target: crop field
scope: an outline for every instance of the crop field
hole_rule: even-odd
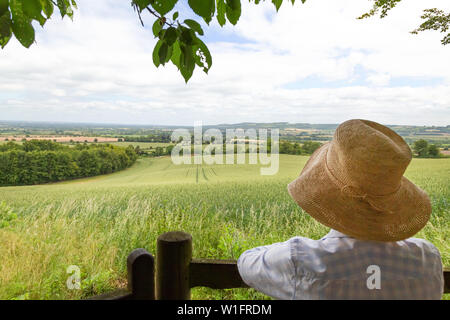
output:
[[[78,143],[89,142],[117,142],[118,140],[117,138],[103,137],[79,136],[70,136],[48,135],[43,136],[37,135],[30,136],[0,136],[0,141],[5,142],[11,141],[13,140],[18,141],[22,141],[23,139],[28,140],[49,140],[61,143],[78,142]]]
[[[80,299],[126,286],[126,257],[134,248],[143,248],[155,253],[156,237],[166,231],[182,230],[193,234],[194,258],[237,259],[242,252],[253,247],[286,240],[297,235],[318,239],[330,230],[316,222],[300,209],[289,196],[286,189],[287,184],[297,176],[308,158],[304,156],[280,155],[280,171],[275,176],[260,176],[260,165],[174,165],[169,157],[139,159],[133,167],[113,174],[55,184],[0,188],[0,299]],[[416,237],[424,238],[435,244],[441,253],[444,264],[450,267],[450,159],[414,159],[406,172],[406,176],[428,192],[432,200],[433,212],[430,222]],[[251,289],[212,290],[204,288],[197,288],[192,291],[192,299],[266,299],[267,297]],[[67,268],[72,264],[81,269],[81,290],[70,290],[66,288]]]

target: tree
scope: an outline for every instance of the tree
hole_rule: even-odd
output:
[[[137,156],[132,145],[126,148],[109,145],[78,145],[73,148],[56,143],[49,140],[37,141],[39,140],[33,140],[20,144],[9,142],[0,146],[0,186],[11,185],[18,185],[44,183],[113,172],[130,166],[136,161]]]
[[[428,142],[425,140],[421,139],[414,142],[413,148],[414,152],[419,156],[417,157],[426,157],[428,154]]]
[[[305,141],[307,142],[304,142],[302,147],[303,151],[307,154],[311,154],[322,145],[320,144],[322,143],[310,141]]]
[[[415,142],[413,146],[413,150],[417,155],[419,157],[428,157],[432,158],[441,156],[440,155],[440,150],[438,146],[434,144],[429,144],[426,140],[422,139],[420,139]]]
[[[155,148],[154,155],[156,156],[160,156],[164,155],[164,149],[161,147],[159,146]]]
[[[191,19],[180,20],[178,11],[169,15],[180,0],[132,0],[131,5],[137,13],[140,23],[144,25],[142,14],[146,13],[155,19],[152,26],[153,36],[158,39],[153,51],[153,62],[156,67],[163,66],[170,61],[176,66],[187,83],[196,67],[201,68],[207,74],[212,65],[212,58],[207,46],[199,37],[205,34],[198,21]],[[77,5],[75,0],[0,0],[0,46],[4,48],[13,35],[24,47],[29,48],[35,40],[35,31],[31,21],[36,20],[42,27],[52,15],[56,6],[63,18],[67,15],[71,20]],[[228,22],[235,26],[241,15],[241,0],[188,0],[189,7],[195,14],[199,16],[209,25],[214,16],[221,27]],[[450,15],[436,8],[425,10],[421,18],[425,21],[416,29],[412,31],[413,35],[426,30],[435,30],[447,34],[441,41],[443,45],[450,43],[450,33],[446,33],[450,26]],[[362,19],[377,15],[383,18],[403,0],[374,0],[373,8],[358,18]],[[276,10],[278,11],[284,0],[272,0]],[[259,4],[262,0],[253,0],[254,4]],[[290,0],[293,6],[296,0]],[[301,0],[303,4],[307,0]]]
[[[137,145],[134,149],[135,153],[138,155],[142,155],[144,153],[141,149],[139,145]]]
[[[166,147],[166,155],[171,155],[172,151],[175,146],[174,145],[170,145]],[[212,150],[215,151],[215,149]]]
[[[430,144],[428,148],[428,156],[433,157],[439,157],[440,153],[440,151],[438,147],[434,144]]]

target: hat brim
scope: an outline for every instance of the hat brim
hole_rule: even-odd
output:
[[[326,167],[326,156],[330,143],[326,143],[314,152],[303,169],[299,177],[288,185],[288,191],[291,196],[308,214],[321,223],[340,232],[359,239],[377,241],[398,241],[411,237],[424,227],[429,219],[431,212],[431,205],[428,195],[421,189],[404,177],[402,177],[400,189],[392,196],[383,201],[383,208],[388,208],[383,211],[376,209],[364,199],[347,195],[334,182],[327,172]]]

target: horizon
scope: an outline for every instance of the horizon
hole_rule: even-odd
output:
[[[194,124],[190,125],[174,124],[166,124],[162,125],[158,124],[127,123],[123,123],[99,122],[80,122],[62,121],[40,120],[4,120],[0,119],[0,123],[13,123],[42,124],[76,125],[100,125],[105,126],[109,125],[114,126],[123,126],[146,127],[155,127],[170,128],[181,127],[179,128],[188,127],[194,127]],[[219,126],[234,126],[244,124],[263,124],[281,124],[304,125],[338,125],[341,123],[331,123],[319,122],[315,123],[311,122],[296,122],[282,121],[266,122],[244,121],[246,122],[224,123],[208,124],[202,123],[202,127]],[[395,123],[379,123],[386,126],[395,126],[418,127],[449,127],[450,124],[444,125],[414,125]],[[369,118],[364,120],[370,120]]]

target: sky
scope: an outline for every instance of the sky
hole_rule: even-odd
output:
[[[208,75],[197,69],[187,85],[174,65],[156,68],[152,61],[152,51],[156,42],[151,31],[154,18],[144,13],[145,28],[141,26],[129,0],[79,0],[73,23],[68,17],[62,20],[57,12],[42,30],[37,24],[36,43],[26,50],[14,38],[0,53],[0,120],[77,122],[156,125],[192,125],[196,122],[211,125],[223,123],[258,122],[339,123],[352,118],[368,119],[385,124],[420,125],[450,125],[450,46],[440,45],[444,34],[428,31],[415,36],[409,33],[421,23],[422,9],[437,7],[450,12],[449,0],[404,0],[385,18],[355,19],[371,8],[372,2],[365,0],[308,0],[304,5],[298,0],[294,6],[286,0],[278,12],[269,0],[258,5],[242,0],[242,15],[236,27],[229,24],[221,28],[215,20],[208,26],[203,22],[205,33],[204,40],[212,53],[213,63]],[[187,8],[187,1],[181,0],[175,9],[182,19],[201,19]]]

